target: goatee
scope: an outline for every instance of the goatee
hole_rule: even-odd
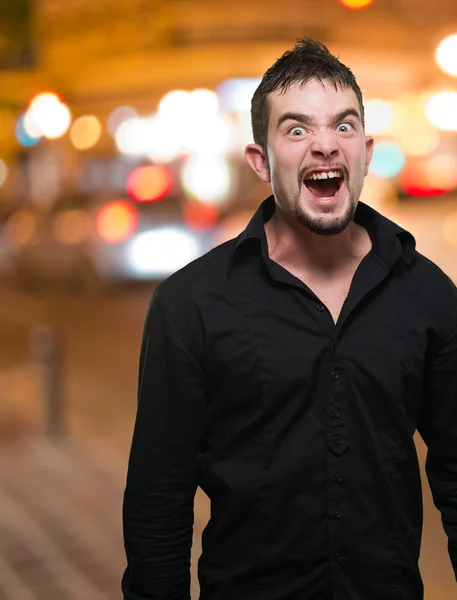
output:
[[[322,217],[313,217],[308,215],[298,207],[295,208],[294,215],[298,222],[308,230],[318,235],[330,236],[337,235],[346,229],[347,226],[353,221],[356,205],[351,201],[349,206],[344,215],[340,217],[336,217],[330,220],[328,220]]]

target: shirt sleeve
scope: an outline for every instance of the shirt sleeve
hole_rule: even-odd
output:
[[[423,409],[418,429],[427,447],[426,471],[435,505],[441,513],[443,525],[448,538],[448,550],[457,580],[457,327],[450,332],[439,345],[430,361],[425,374]]]
[[[123,507],[123,527],[127,566],[122,581],[124,600],[190,600],[190,557],[194,516],[193,505],[197,484],[196,460],[200,427],[200,412],[204,397],[203,373],[200,365],[190,352],[176,321],[163,301],[159,286],[154,293],[146,319],[140,355],[138,394],[138,405],[129,461]]]

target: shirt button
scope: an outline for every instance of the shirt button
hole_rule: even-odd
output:
[[[334,418],[336,418],[336,419],[340,417],[341,413],[337,410],[333,410],[333,414],[332,412]]]
[[[332,373],[332,377],[335,381],[336,380],[339,378],[339,374],[338,371],[333,371]]]
[[[317,309],[319,312],[323,312],[325,309],[324,305],[320,303],[321,304],[317,304]]]
[[[343,477],[341,473],[337,473],[336,475],[335,473],[335,480],[339,483],[341,483],[343,481]]]
[[[334,438],[334,443],[338,445],[341,445],[343,441],[343,438],[341,436],[337,435],[335,435]]]
[[[337,510],[336,512],[335,510],[335,517],[336,519],[340,519],[342,518],[342,514],[341,511]]]

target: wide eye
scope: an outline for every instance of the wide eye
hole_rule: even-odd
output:
[[[353,130],[353,127],[351,123],[347,122],[343,123],[342,123],[337,127],[337,131],[341,132],[342,133],[348,133]]]
[[[295,125],[289,129],[289,134],[293,136],[294,137],[299,137],[305,134],[305,129],[301,126],[299,126]]]

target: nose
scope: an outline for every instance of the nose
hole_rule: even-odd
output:
[[[313,155],[318,158],[334,158],[338,154],[339,148],[335,137],[333,132],[325,131],[318,131],[315,135],[311,148]]]

